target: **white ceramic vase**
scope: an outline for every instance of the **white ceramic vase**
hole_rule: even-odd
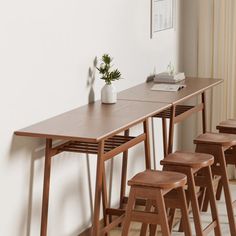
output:
[[[105,84],[101,91],[101,99],[102,103],[109,104],[113,104],[117,102],[117,93],[115,87],[111,84]]]

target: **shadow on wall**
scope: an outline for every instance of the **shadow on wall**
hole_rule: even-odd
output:
[[[28,173],[27,177],[29,178],[24,187],[26,192],[27,199],[20,200],[22,203],[22,208],[21,219],[17,227],[18,229],[19,235],[31,236],[32,230],[33,225],[40,225],[41,219],[42,197],[42,191],[39,195],[35,196],[34,186],[37,181],[36,177],[37,179],[40,173],[40,184],[43,183],[44,162],[45,146],[45,140],[41,139],[13,136],[10,148],[9,155],[11,163],[16,157],[25,156],[27,166],[25,166],[25,172]],[[90,154],[85,154],[86,162],[87,174],[83,177],[87,178],[88,184],[88,188],[89,196],[84,199],[80,199],[82,209],[85,205],[83,205],[83,200],[89,201],[91,218],[91,223],[93,216],[93,189],[91,175],[91,171]],[[92,104],[95,100],[95,93],[94,89],[96,69],[97,63],[97,57],[95,57],[93,61],[93,66],[89,68],[88,73],[87,86],[89,89],[88,102]],[[110,206],[111,198],[112,187],[113,173],[113,160],[107,162],[107,166],[108,194],[108,203]],[[75,185],[74,187],[73,183],[64,191],[66,195],[62,197],[59,201],[64,205],[67,200],[68,202],[67,194],[72,195]],[[69,235],[78,235],[78,232],[82,230],[79,228]],[[83,181],[82,179],[80,183],[79,189],[82,189]],[[23,153],[23,155],[19,155],[19,153]],[[40,164],[37,162],[38,160]]]
[[[44,156],[44,141],[41,139],[36,139],[21,137],[13,136],[10,149],[9,156],[10,158],[15,157],[19,158],[17,154],[21,151],[22,151],[26,154],[27,153],[31,153],[30,158],[30,165],[28,170],[28,166],[26,166],[24,171],[27,172],[29,171],[28,190],[27,199],[27,203],[23,204],[22,211],[22,216],[18,228],[19,235],[23,235],[30,236],[31,228],[32,213],[33,201],[33,189],[35,170],[35,162],[38,160],[42,159]],[[39,222],[40,222],[40,216],[41,208],[37,208],[38,215],[33,217]],[[37,206],[42,206],[39,204],[37,204]],[[43,168],[43,164],[41,167]],[[28,154],[27,157],[28,159]]]
[[[88,73],[87,86],[90,90],[89,89],[88,103],[93,103],[95,100],[95,94],[94,87],[96,71],[97,63],[97,57],[95,57],[93,61],[93,66],[91,67],[89,67]]]
[[[20,221],[16,227],[20,235],[31,236],[33,229],[36,225],[39,230],[40,228],[41,217],[42,197],[42,192],[36,193],[35,189],[39,187],[34,185],[39,182],[43,184],[44,157],[45,149],[45,141],[37,139],[20,137],[14,136],[12,140],[10,152],[10,157],[15,158],[20,152],[24,152],[26,157],[30,160],[25,167],[24,171],[29,172],[28,178],[28,182],[25,183],[26,187],[23,186],[26,192],[27,199],[22,201],[21,216]],[[82,195],[78,195],[75,191],[76,188],[80,194],[84,187],[84,183],[85,183],[84,179],[79,179],[79,183],[77,180],[71,182],[64,187],[63,188],[63,195],[56,200],[60,203],[62,215],[63,215],[63,209],[67,208],[67,203],[72,199],[78,198],[79,203],[78,207],[84,211],[89,210],[84,208],[86,204],[83,204],[84,201],[89,202],[90,208],[90,222],[87,222],[87,224],[91,224],[93,215],[93,193],[94,191],[91,176],[91,162],[89,154],[81,156],[81,158],[86,158],[86,175],[82,176],[87,179],[88,183],[85,187],[88,188],[89,197],[88,195],[82,199],[79,198]],[[111,197],[113,177],[114,172],[113,169],[113,159],[106,162],[106,167],[108,190],[108,206],[111,202]],[[72,236],[77,235],[81,232],[81,228],[79,225],[78,228],[73,230],[70,234],[66,234]],[[66,153],[59,157],[61,159],[70,158]],[[85,235],[91,231],[86,231],[80,235]],[[94,160],[94,156],[91,156],[92,160]]]
[[[28,180],[23,187],[25,189],[27,198],[22,200],[21,215],[20,220],[16,228],[19,235],[32,236],[32,229],[33,225],[38,225],[38,229],[40,230],[41,219],[42,201],[42,191],[37,195],[34,189],[42,186],[36,186],[35,188],[35,183],[38,183],[37,177],[38,179],[40,174],[39,183],[43,184],[44,161],[45,147],[45,141],[37,139],[13,136],[10,149],[9,156],[13,158],[17,157],[20,152],[24,152],[26,154],[26,158],[29,158],[29,165],[25,166],[25,172],[29,173]],[[79,179],[79,186],[77,180],[70,183],[63,189],[63,195],[56,200],[60,203],[62,213],[68,202],[73,198],[77,198],[80,203],[79,207],[84,211],[87,211],[83,208],[87,205],[82,203],[89,200],[90,206],[90,212],[91,216],[90,223],[92,222],[93,210],[92,183],[90,169],[91,169],[90,165],[89,156],[84,156],[84,155],[80,158],[86,158],[86,162],[87,174],[82,177],[89,179],[88,180],[88,188],[89,196],[79,200],[80,195],[72,193],[77,189],[80,194],[83,190],[84,184],[84,179]],[[77,235],[81,230],[80,226],[77,229],[73,230],[75,232],[70,233],[71,236]],[[61,155],[60,159],[69,158],[70,153],[60,154]],[[52,170],[53,168],[53,162],[52,164]],[[50,212],[50,205],[49,210]]]

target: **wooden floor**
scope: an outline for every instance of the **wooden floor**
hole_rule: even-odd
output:
[[[224,200],[223,196],[222,199],[218,202],[217,203],[219,213],[222,235],[226,236],[230,236],[230,233],[229,228],[227,215]],[[129,236],[139,236],[140,231],[139,230],[141,225],[137,223],[133,223],[135,224],[132,224],[130,229]],[[205,212],[207,213],[202,213],[201,217],[203,224],[207,224],[206,225],[211,221],[211,216],[209,212]],[[111,236],[120,236],[121,234],[121,229],[115,229],[108,235]],[[234,201],[236,198],[236,184],[234,183],[232,184],[231,185],[231,189]],[[177,224],[173,231],[172,235],[174,236],[178,236],[183,235],[185,234],[177,232],[178,226]],[[192,215],[190,215],[190,219],[192,230],[193,235],[196,235],[194,229],[193,220]],[[160,232],[156,235],[160,236],[162,235]],[[209,234],[209,236],[213,236],[215,234],[213,233],[211,234]],[[235,216],[236,218],[236,213]]]

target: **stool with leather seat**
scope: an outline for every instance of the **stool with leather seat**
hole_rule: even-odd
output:
[[[228,120],[220,122],[219,125],[216,126],[217,130],[218,129],[220,133],[223,133],[236,134],[236,119],[228,119]]]
[[[161,231],[163,236],[171,236],[170,231],[168,223],[168,219],[166,209],[165,198],[171,191],[175,191],[174,198],[172,198],[172,204],[174,204],[176,208],[181,208],[182,216],[185,222],[184,226],[185,236],[191,236],[191,231],[188,216],[186,200],[184,192],[184,187],[187,180],[186,175],[179,173],[170,172],[166,171],[161,171],[147,170],[137,174],[132,179],[128,181],[128,185],[131,186],[130,192],[123,225],[122,236],[128,236],[129,228],[131,221],[141,222],[143,224],[140,235],[146,235],[147,229],[146,225],[150,225],[150,235],[155,235],[156,231],[156,225],[161,225]],[[135,209],[135,202],[139,199],[144,199],[146,202],[146,207],[144,211],[142,211]]]
[[[234,119],[228,119],[230,120],[223,121],[219,123],[220,124],[215,127],[219,130],[220,133],[236,134],[236,120]],[[236,168],[236,146],[233,146],[225,151],[225,155],[226,165],[234,165]],[[216,196],[217,201],[218,200],[220,200],[221,195],[223,187],[221,179],[218,184]]]
[[[176,152],[165,157],[161,162],[163,166],[163,170],[180,172],[187,175],[187,193],[188,201],[191,203],[196,234],[197,236],[201,236],[206,235],[213,230],[217,236],[221,235],[219,220],[214,193],[212,182],[212,177],[211,168],[210,168],[214,161],[214,157],[212,155],[199,153],[180,152]],[[212,222],[204,229],[200,218],[200,210],[198,202],[198,193],[196,189],[197,186],[205,188],[209,197],[211,209],[212,218]]]
[[[223,188],[224,192],[227,211],[230,229],[231,235],[236,235],[236,223],[234,217],[234,211],[233,209],[236,204],[236,202],[232,202],[232,198],[226,168],[227,163],[225,153],[228,150],[233,149],[236,144],[236,135],[232,134],[214,133],[206,133],[198,136],[194,141],[196,145],[196,152],[212,154],[214,157],[214,163],[211,168],[213,176],[219,176],[220,178],[221,187]],[[208,198],[206,198],[205,203],[206,203]]]

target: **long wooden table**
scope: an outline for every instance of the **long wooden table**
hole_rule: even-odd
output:
[[[62,152],[73,152],[95,154],[97,155],[97,168],[93,223],[93,230],[92,235],[97,236],[110,231],[115,226],[122,222],[124,214],[124,210],[109,209],[107,202],[107,194],[105,178],[105,162],[118,154],[123,152],[123,167],[127,167],[127,150],[139,143],[144,142],[145,146],[145,158],[146,168],[150,170],[149,130],[148,127],[148,118],[154,116],[163,111],[171,107],[171,103],[146,102],[119,100],[115,105],[104,105],[99,101],[73,110],[52,118],[15,132],[16,135],[40,138],[46,139],[44,171],[43,192],[41,223],[41,236],[47,236],[48,211],[50,182],[51,162],[51,158]],[[143,131],[140,135],[134,136],[130,136],[128,130],[139,123],[143,123]],[[122,168],[121,187],[121,204],[122,206],[126,183],[126,169]],[[99,222],[101,195],[103,200],[104,228],[100,229]],[[110,223],[108,215],[113,214],[120,216]],[[55,144],[53,140],[61,140],[62,144]],[[121,131],[126,133],[120,136]]]
[[[145,83],[140,84],[123,91],[118,94],[118,99],[129,101],[158,102],[171,103],[172,107],[167,110],[163,112],[153,116],[154,117],[162,118],[163,130],[163,144],[164,156],[172,152],[173,147],[174,131],[174,125],[180,122],[188,117],[194,113],[202,111],[202,123],[203,133],[207,132],[206,131],[206,111],[205,113],[206,105],[206,100],[205,91],[223,82],[224,81],[220,79],[204,78],[187,78],[182,82],[187,87],[176,92],[152,91],[151,88],[154,84],[153,82]],[[201,103],[194,105],[190,105],[182,104],[187,102],[191,98],[199,95],[201,96]],[[169,139],[167,136],[166,120],[168,117],[170,119],[169,128]]]
[[[92,235],[97,236],[107,232],[122,221],[124,211],[122,210],[125,199],[125,194],[127,163],[127,150],[141,142],[145,143],[145,158],[146,168],[150,169],[150,155],[149,144],[148,121],[148,117],[158,117],[162,118],[163,124],[164,149],[165,155],[172,151],[173,146],[174,124],[179,122],[196,112],[202,111],[203,132],[206,132],[205,99],[205,91],[221,83],[223,80],[211,79],[189,78],[185,80],[187,87],[177,92],[167,92],[151,91],[152,83],[144,83],[119,93],[117,104],[111,105],[103,105],[100,101],[79,108],[15,132],[16,135],[42,138],[46,140],[44,172],[43,194],[41,224],[41,236],[47,236],[48,209],[50,181],[51,161],[52,157],[64,151],[95,154],[97,155],[97,167],[93,225],[93,231]],[[108,208],[104,166],[104,162],[123,152],[123,156],[120,199],[120,210]],[[137,136],[130,136],[129,132],[129,128],[139,123],[143,123],[143,133]],[[99,221],[101,194],[103,201],[104,225],[103,229],[99,229]],[[201,103],[196,105],[189,105],[183,104],[191,98],[201,94]],[[169,141],[167,145],[166,119],[170,118]],[[110,223],[108,217],[111,213],[119,216],[116,220]],[[63,142],[59,145],[54,145],[53,141],[58,139]],[[124,131],[124,135],[119,134]]]

